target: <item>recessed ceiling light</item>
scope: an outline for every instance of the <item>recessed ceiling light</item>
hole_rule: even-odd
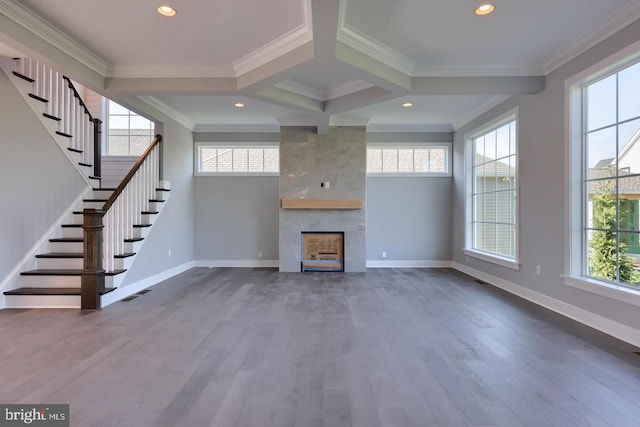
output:
[[[480,16],[485,15],[487,15],[491,13],[495,10],[495,5],[494,5],[490,3],[484,3],[480,5],[475,9],[475,14]]]
[[[177,13],[176,9],[168,5],[160,5],[157,10],[161,15],[171,17],[176,15]]]
[[[244,108],[245,106],[245,104],[241,102],[237,102],[233,105],[237,108]]]
[[[412,107],[413,105],[414,104],[410,102],[406,102],[402,104],[403,107],[408,108]]]

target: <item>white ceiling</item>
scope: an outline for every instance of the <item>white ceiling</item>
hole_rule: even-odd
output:
[[[176,18],[161,17],[156,11],[157,3],[122,0],[91,2],[84,0],[0,0],[0,16],[36,36],[27,40],[14,28],[0,26],[0,55],[13,57],[18,50],[42,56],[54,65],[61,55],[51,55],[58,49],[88,67],[98,78],[83,82],[84,75],[71,76],[113,99],[137,96],[166,112],[194,130],[276,130],[280,124],[317,125],[322,132],[330,125],[367,124],[370,130],[403,131],[454,130],[510,95],[535,93],[544,88],[544,76],[586,49],[640,17],[640,0],[495,0],[496,12],[483,18],[473,15],[478,0],[217,0],[168,0],[178,11]],[[239,99],[247,105],[243,110],[232,107]],[[40,38],[51,44],[55,49],[43,49]],[[401,108],[403,101],[412,101],[413,108]]]

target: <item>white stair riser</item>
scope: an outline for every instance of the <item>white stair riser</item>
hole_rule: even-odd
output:
[[[23,275],[20,282],[22,287],[35,287],[52,288],[56,287],[81,288],[81,276],[77,275],[73,276],[49,275]],[[105,287],[113,287],[114,276],[105,276]]]
[[[145,238],[149,235],[151,227],[137,227],[133,229],[133,236],[136,238],[140,237]]]
[[[52,252],[75,253],[83,253],[83,242],[50,242],[51,253]]]
[[[137,241],[135,242],[125,242],[124,245],[124,252],[127,253],[139,253],[140,250],[144,243],[144,241]]]
[[[81,296],[40,295],[6,295],[6,308],[68,308],[79,309],[81,305]]]
[[[83,201],[83,209],[102,209],[102,206],[103,208],[105,202],[103,201],[97,201],[99,202],[93,201]]]
[[[83,258],[37,258],[37,269],[83,269]]]
[[[92,191],[92,198],[101,199],[107,199],[111,196],[113,192],[112,190],[94,189]]]
[[[67,238],[82,238],[84,230],[80,227],[62,227],[62,237]]]
[[[37,258],[37,269],[83,269],[83,258]],[[128,269],[132,263],[133,257],[129,257],[125,258],[116,258],[114,261],[114,269]]]

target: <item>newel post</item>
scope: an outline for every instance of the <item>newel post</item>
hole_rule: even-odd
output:
[[[84,209],[84,220],[83,227],[84,242],[83,244],[84,248],[83,267],[81,279],[81,309],[86,310],[101,309],[101,296],[105,288],[105,271],[102,267],[102,231],[103,227],[102,220],[104,212],[96,209]]]
[[[102,142],[102,122],[99,118],[94,118],[93,121],[94,132],[93,136],[94,148],[93,146],[94,158],[94,177],[101,177]]]

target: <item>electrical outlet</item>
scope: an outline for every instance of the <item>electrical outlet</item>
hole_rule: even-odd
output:
[[[172,256],[172,252],[170,248],[168,251],[168,256],[171,257]]]
[[[387,257],[387,253],[386,251],[382,251],[382,258],[386,258]]]
[[[536,273],[539,277],[541,274],[541,267],[542,266],[538,265],[536,267]]]
[[[258,257],[261,258],[262,258],[263,254],[263,253],[262,251],[258,251]]]

